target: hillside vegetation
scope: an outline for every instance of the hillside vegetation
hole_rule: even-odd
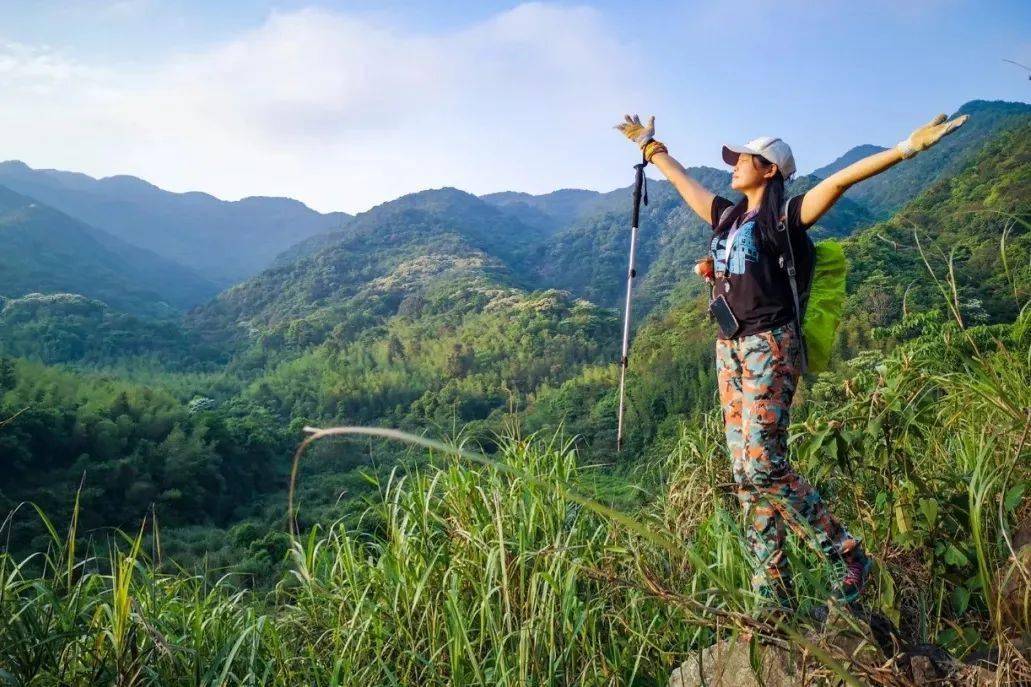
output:
[[[17,560],[0,554],[0,664],[13,680],[78,684],[131,681],[135,684],[511,684],[664,684],[667,673],[692,650],[738,629],[775,639],[797,637],[793,629],[748,620],[747,567],[730,497],[715,486],[730,480],[721,445],[719,418],[710,412],[701,422],[681,422],[667,462],[652,466],[660,486],[629,527],[559,493],[591,484],[570,446],[543,436],[502,438],[494,467],[478,467],[440,453],[414,475],[392,474],[367,514],[375,533],[336,523],[289,543],[289,573],[267,595],[239,591],[231,575],[210,586],[200,577],[162,571],[158,539],[131,538],[100,560],[92,558],[94,547],[72,548],[78,532],[54,530],[41,573],[31,573]],[[927,324],[922,334],[888,355],[870,354],[851,361],[848,378],[824,378],[794,419],[796,459],[863,538],[879,564],[869,603],[899,623],[906,642],[936,641],[960,656],[993,648],[1000,679],[1031,675],[1015,644],[1028,632],[1027,588],[1011,552],[1031,534],[1018,527],[1028,519],[1028,360],[1031,330],[1026,316],[1016,324],[960,330],[956,323]],[[876,684],[896,684],[875,647],[849,657],[836,648],[841,635],[870,633],[864,625],[831,624],[825,634],[799,639],[822,649],[812,674],[850,673]],[[803,608],[825,598],[834,571],[802,546],[791,548]]]
[[[659,685],[689,653],[735,635],[806,649],[815,675],[854,674],[869,684],[907,685],[914,651],[931,642],[1008,680],[1029,679],[1031,515],[1031,370],[1031,118],[1025,105],[975,102],[964,106],[986,122],[919,174],[904,176],[911,192],[887,213],[853,194],[813,230],[814,240],[841,240],[849,265],[848,296],[830,371],[802,380],[792,414],[791,458],[865,543],[877,562],[865,612],[816,627],[806,612],[825,601],[839,572],[798,540],[790,544],[801,613],[783,624],[755,618],[716,395],[712,324],[705,315],[704,287],[689,268],[705,250],[709,228],[688,212],[669,184],[652,182],[643,221],[624,449],[614,451],[621,293],[625,283],[629,191],[473,195],[448,187],[393,200],[297,244],[266,269],[177,319],[129,273],[82,250],[86,280],[52,281],[78,254],[40,251],[40,272],[0,302],[0,583],[0,681],[12,684],[508,684]],[[78,219],[12,192],[17,218],[16,235],[97,235]],[[317,439],[298,464],[292,518],[287,515],[293,452],[310,428],[355,425],[400,428],[417,437],[409,444],[370,437]],[[725,172],[700,168],[692,171],[714,190],[729,194]],[[885,623],[897,625],[898,648],[884,645]],[[817,181],[803,176],[790,190],[799,193]]]
[[[18,297],[33,293],[71,292],[100,300],[124,312],[155,317],[170,317],[196,302],[209,298],[218,290],[214,285],[190,270],[147,251],[135,247],[37,201],[0,186],[0,297]]]

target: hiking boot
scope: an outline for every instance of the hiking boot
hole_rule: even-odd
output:
[[[856,602],[868,581],[873,565],[873,560],[867,556],[861,548],[851,554],[845,566],[845,572],[840,599],[844,603],[850,606]]]

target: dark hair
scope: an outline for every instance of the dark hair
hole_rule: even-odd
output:
[[[776,246],[772,233],[767,233],[775,230],[779,220],[785,196],[785,184],[783,176],[778,167],[777,173],[766,183],[756,223],[762,228],[763,238],[768,241],[768,246]],[[762,167],[767,168],[774,164],[762,156],[754,155],[752,159],[755,165],[757,160]]]

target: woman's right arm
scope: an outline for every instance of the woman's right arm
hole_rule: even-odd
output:
[[[712,222],[711,212],[714,194],[688,175],[684,167],[667,152],[664,145],[654,139],[654,127],[655,117],[651,116],[647,124],[642,123],[638,115],[625,115],[625,121],[613,127],[619,130],[642,150],[646,159],[660,169],[677,190],[690,208],[707,224]]]
[[[715,194],[703,186],[696,180],[691,177],[680,163],[666,152],[657,152],[651,158],[651,162],[663,173],[676,189],[690,208],[707,224],[711,222],[712,205]]]

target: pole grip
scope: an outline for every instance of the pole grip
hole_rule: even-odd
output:
[[[644,167],[646,163],[640,163],[634,166],[636,171],[635,176],[635,181],[633,193],[632,217],[631,224],[632,227],[639,227],[639,218],[644,176]]]

